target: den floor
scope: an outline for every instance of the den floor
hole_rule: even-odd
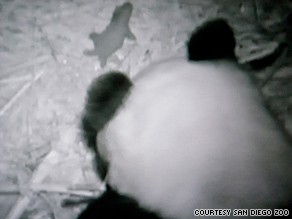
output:
[[[79,123],[87,88],[92,79],[105,72],[115,69],[123,72],[131,77],[146,66],[153,62],[175,56],[185,56],[185,44],[190,33],[199,25],[208,19],[224,17],[234,29],[238,45],[236,52],[239,62],[257,64],[256,60],[272,56],[270,66],[254,73],[263,90],[268,103],[290,133],[292,133],[292,107],[291,28],[291,2],[284,0],[280,1],[250,0],[132,0],[133,12],[130,18],[129,26],[136,39],[126,39],[121,47],[109,57],[105,66],[101,67],[99,57],[84,55],[84,51],[93,49],[93,43],[89,38],[89,34],[94,31],[100,34],[109,24],[115,7],[122,4],[125,0],[0,0],[0,185],[0,219],[33,218],[55,218],[60,219],[75,218],[83,206],[82,200],[99,194],[103,186],[94,173],[91,163],[91,154],[85,148],[80,137]],[[110,38],[104,43],[109,45],[113,43]]]

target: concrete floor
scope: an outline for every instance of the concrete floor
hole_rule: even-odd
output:
[[[125,72],[131,77],[144,67],[155,61],[175,56],[185,56],[185,43],[190,33],[205,20],[216,17],[225,17],[235,29],[237,40],[244,48],[237,47],[237,55],[242,62],[260,57],[267,53],[273,53],[276,47],[287,38],[282,30],[273,31],[269,30],[269,22],[273,24],[281,23],[288,7],[280,6],[269,12],[270,18],[262,18],[261,23],[268,31],[265,35],[255,27],[254,19],[259,19],[251,8],[250,1],[241,1],[213,0],[160,0],[133,0],[133,13],[130,20],[129,26],[137,40],[126,40],[121,48],[110,56],[105,67],[101,68],[98,57],[83,56],[83,50],[93,48],[93,44],[87,36],[93,31],[102,32],[109,23],[115,6],[123,4],[124,0],[64,0],[60,1],[54,0],[0,0],[0,156],[0,218],[56,218],[61,219],[74,218],[84,205],[75,205],[65,208],[60,205],[66,198],[85,197],[98,194],[103,185],[94,174],[90,161],[92,155],[86,150],[80,138],[79,122],[87,87],[94,77],[113,69]],[[259,83],[265,82],[263,89],[270,104],[288,130],[292,133],[292,83],[291,56],[286,54],[276,64],[257,73]],[[251,52],[255,45],[258,50],[255,55]]]

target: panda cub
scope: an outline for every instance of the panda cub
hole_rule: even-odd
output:
[[[92,218],[143,218],[184,219],[194,218],[194,209],[231,209],[231,217],[233,209],[258,209],[290,207],[292,194],[292,150],[289,140],[265,105],[261,94],[250,75],[237,64],[234,52],[235,42],[233,31],[225,20],[217,19],[207,22],[193,32],[187,45],[188,53],[188,60],[181,58],[168,60],[153,64],[130,79],[124,74],[117,72],[110,72],[96,79],[90,87],[82,121],[83,136],[88,146],[96,154],[97,172],[107,185],[107,190],[80,214],[79,219]]]

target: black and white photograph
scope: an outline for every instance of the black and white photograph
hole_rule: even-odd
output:
[[[0,219],[179,219],[210,218],[287,218],[292,215],[292,0],[0,0]]]

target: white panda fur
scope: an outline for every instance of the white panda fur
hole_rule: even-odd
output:
[[[90,204],[78,218],[115,218],[119,217],[147,219],[185,219],[194,218],[194,209],[249,209],[291,207],[292,191],[292,152],[291,143],[279,125],[265,105],[260,91],[255,84],[251,76],[236,63],[234,51],[235,43],[233,31],[225,20],[218,19],[213,21],[208,21],[193,33],[188,43],[188,60],[181,58],[166,60],[152,65],[139,73],[131,80],[121,73],[112,72],[98,78],[91,86],[88,92],[88,98],[82,120],[83,137],[88,147],[96,153],[97,173],[107,184],[106,192]]]
[[[132,79],[134,84],[129,95],[114,117],[97,136],[100,155],[110,162],[107,178],[109,185],[120,193],[136,199],[141,206],[156,212],[165,218],[194,218],[193,209],[216,209],[220,208],[237,209],[271,208],[286,203],[292,196],[292,154],[289,145],[274,119],[265,107],[261,94],[245,71],[239,69],[238,64],[228,61],[208,61],[192,62],[182,59],[176,59],[167,61],[151,66]]]

